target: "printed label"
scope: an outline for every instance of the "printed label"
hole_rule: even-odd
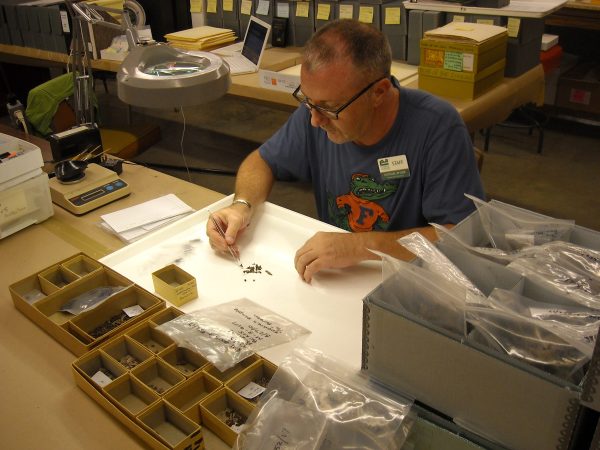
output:
[[[384,179],[398,179],[405,178],[410,176],[410,171],[407,160],[406,155],[399,155],[394,157],[384,158],[380,158],[377,160],[379,169],[381,174]]]
[[[289,3],[279,2],[278,2],[276,6],[276,16],[282,18],[289,18]]]
[[[252,399],[263,393],[267,389],[254,382],[250,382],[240,390],[239,389],[238,394],[247,399]]]
[[[134,317],[144,312],[144,309],[139,305],[133,305],[135,306],[128,307],[123,309],[123,312],[129,317]]]
[[[463,71],[463,52],[446,51],[444,55],[444,69],[455,71]]]
[[[508,37],[516,38],[519,34],[519,32],[521,20],[520,18],[516,18],[510,17],[507,22],[507,27]]]

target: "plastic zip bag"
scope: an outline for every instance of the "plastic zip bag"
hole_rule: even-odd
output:
[[[583,377],[585,364],[591,359],[586,354],[568,342],[564,335],[569,333],[567,328],[558,324],[546,325],[541,320],[524,317],[509,311],[471,305],[466,308],[465,315],[467,322],[473,327],[467,337],[466,341],[487,347],[575,384],[579,384]]]
[[[492,204],[465,193],[467,198],[471,199],[477,208],[482,224],[488,235],[492,247],[507,251],[515,250],[559,240],[568,241],[575,226],[575,221],[550,218],[541,218],[532,212],[510,208],[501,204]]]
[[[474,303],[480,303],[485,300],[485,295],[469,280],[467,276],[439,250],[428,240],[421,233],[415,232],[398,239],[398,243],[402,245],[418,257],[423,261],[422,267],[441,275],[448,280],[462,286],[465,286],[467,290],[467,302]]]
[[[297,349],[283,361],[269,383],[264,394],[242,429],[234,448],[248,450],[295,449],[359,449],[390,450],[402,448],[413,419],[407,418],[412,402],[387,393],[383,395],[380,389],[369,382],[367,378],[315,350],[307,349]]]
[[[515,292],[501,289],[495,289],[488,298],[489,305],[495,309],[507,311],[523,317],[541,321],[544,327],[551,329],[560,337],[591,358],[593,353],[597,334],[600,327],[600,311],[578,306],[539,302]]]
[[[214,365],[219,371],[224,371],[260,350],[290,341],[302,335],[310,333],[307,329],[247,299],[240,299],[180,316],[159,326],[157,330],[166,334],[179,345],[200,354]]]
[[[523,250],[520,255],[507,266],[516,272],[533,279],[537,279],[567,294],[576,302],[591,308],[600,309],[600,252],[573,244],[564,242],[553,242],[544,245]]]
[[[61,306],[60,311],[68,312],[74,315],[77,315],[83,312],[94,308],[115,294],[127,288],[126,286],[100,286],[83,293],[73,298]]]
[[[398,260],[388,255],[376,252],[382,259],[382,266],[383,282],[372,298],[379,304],[383,304],[395,311],[404,311],[420,319],[445,330],[465,336],[464,308],[467,297],[467,288],[448,280],[444,276],[413,264]]]
[[[448,245],[468,252],[477,256],[479,256],[500,264],[505,265],[514,260],[518,256],[519,252],[517,251],[505,251],[497,248],[487,247],[471,246],[458,237],[455,233],[443,226],[435,223],[429,223],[434,228],[439,239]]]

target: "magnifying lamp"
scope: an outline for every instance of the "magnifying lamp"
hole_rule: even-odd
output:
[[[218,99],[227,92],[231,83],[228,65],[219,57],[207,52],[194,52],[193,55],[173,48],[163,43],[150,43],[140,42],[137,30],[132,24],[129,16],[126,12],[83,2],[77,3],[72,0],[65,0],[71,14],[77,26],[73,36],[74,76],[75,82],[76,114],[78,124],[94,123],[94,114],[90,99],[93,89],[88,49],[85,43],[89,41],[87,22],[124,30],[129,44],[129,53],[122,63],[117,76],[117,85],[118,97],[124,102],[134,106],[154,108],[164,108],[196,105]],[[122,24],[107,23],[99,12],[122,13]]]

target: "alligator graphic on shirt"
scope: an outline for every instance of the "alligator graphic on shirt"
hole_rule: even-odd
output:
[[[361,173],[357,173],[352,175],[350,186],[350,192],[336,197],[334,203],[331,198],[329,202],[330,215],[338,227],[351,231],[357,232],[362,231],[386,230],[389,225],[389,216],[382,206],[375,202],[394,194],[397,188],[396,184],[388,183],[378,183],[374,178],[367,174]]]

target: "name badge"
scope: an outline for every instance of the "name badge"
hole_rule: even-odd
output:
[[[410,171],[406,156],[407,155],[400,155],[392,157],[384,158],[380,158],[377,160],[380,173],[383,178],[387,180],[392,179],[397,179],[406,178],[410,176]]]

